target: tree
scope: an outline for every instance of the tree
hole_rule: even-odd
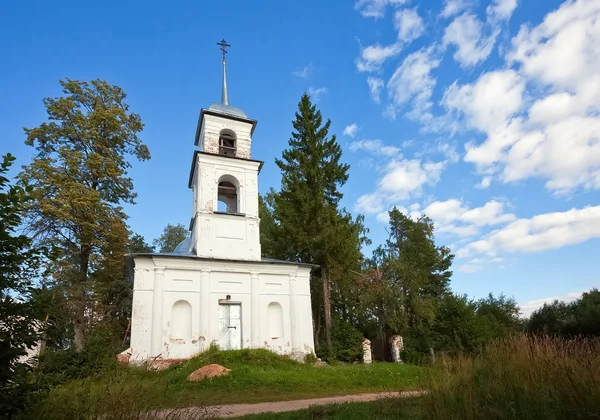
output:
[[[275,160],[282,173],[281,190],[272,197],[273,216],[275,220],[277,246],[282,258],[321,265],[321,280],[313,279],[312,288],[316,341],[317,345],[321,319],[324,320],[327,345],[331,349],[331,283],[346,277],[350,266],[360,267],[360,248],[363,237],[358,234],[365,230],[360,220],[356,221],[338,207],[342,194],[339,189],[347,182],[349,165],[341,162],[342,150],[334,134],[329,138],[330,119],[323,123],[321,112],[312,104],[309,96],[305,93],[301,98],[292,124],[294,129],[289,140],[289,148],[283,151],[281,159]]]
[[[279,252],[277,246],[277,228],[272,209],[275,192],[271,189],[265,196],[259,195],[259,207],[260,229],[260,234],[261,252],[263,257],[278,258],[279,256]]]
[[[154,247],[158,249],[160,253],[167,252],[173,252],[179,243],[180,243],[188,237],[188,230],[183,224],[179,224],[175,225],[168,224],[164,229],[162,234],[159,238],[154,240],[153,243]]]
[[[41,273],[41,264],[45,253],[43,249],[32,247],[30,239],[26,235],[16,233],[22,222],[21,214],[29,198],[30,188],[10,185],[8,179],[4,176],[15,159],[12,155],[6,154],[0,163],[0,394],[0,412],[10,418],[25,404],[25,382],[21,380],[23,372],[28,369],[28,365],[19,359],[26,355],[28,350],[35,346],[39,338],[38,330],[40,323],[36,322],[37,313],[31,297],[34,286],[33,282]]]
[[[366,265],[367,284],[373,283],[378,285],[367,295],[374,309],[372,315],[376,323],[380,342],[385,346],[387,335],[396,334],[412,337],[412,343],[420,342],[423,351],[427,350],[431,340],[431,329],[435,320],[440,300],[449,292],[449,283],[451,275],[450,267],[454,256],[446,246],[436,246],[434,238],[434,224],[426,215],[414,220],[403,214],[394,207],[389,213],[390,223],[386,243],[375,250],[372,257]]]
[[[39,244],[54,244],[60,252],[54,272],[57,283],[64,291],[74,325],[74,340],[77,350],[82,348],[86,330],[96,317],[96,305],[101,299],[95,296],[95,272],[121,257],[117,253],[121,252],[127,240],[126,216],[121,206],[125,203],[134,204],[135,194],[132,181],[126,172],[131,166],[128,157],[134,157],[142,161],[151,158],[148,149],[137,136],[144,129],[140,116],[129,111],[125,93],[118,87],[101,80],[86,82],[67,79],[60,82],[65,96],[54,98],[46,98],[44,102],[50,121],[32,129],[25,129],[27,145],[33,146],[37,152],[30,164],[24,167],[19,177],[23,183],[33,186],[32,203],[27,208],[28,226]],[[110,270],[117,271],[114,265]]]

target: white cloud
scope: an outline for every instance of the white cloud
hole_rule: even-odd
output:
[[[394,119],[398,111],[409,103],[412,105],[412,110],[407,114],[410,118],[425,120],[431,117],[431,110],[432,105],[431,98],[437,80],[431,76],[431,71],[439,66],[440,62],[434,55],[434,51],[431,47],[426,49],[422,49],[407,56],[396,70],[390,79],[387,84],[388,93],[392,101],[385,114]]]
[[[372,17],[376,19],[384,17],[386,7],[389,5],[400,5],[405,3],[409,0],[357,0],[354,6],[355,10],[359,10],[362,15],[366,17]]]
[[[490,187],[492,178],[489,176],[487,176],[483,178],[480,183],[478,183],[475,187],[478,189],[486,189]]]
[[[450,199],[445,201],[435,201],[423,209],[423,213],[432,219],[436,225],[436,231],[448,233],[463,237],[473,236],[478,233],[479,228],[485,226],[491,226],[506,223],[516,219],[515,214],[504,213],[504,205],[498,201],[492,200],[482,206],[471,209],[460,200],[454,199]]]
[[[457,269],[462,272],[469,273],[473,273],[479,271],[483,268],[480,264],[476,264],[467,263],[465,264],[459,265]]]
[[[508,20],[511,16],[517,6],[517,0],[493,0],[491,4],[486,8],[486,13],[491,21],[504,20]]]
[[[499,70],[482,74],[476,83],[460,87],[452,86],[444,97],[446,107],[463,112],[469,125],[485,133],[488,137],[480,144],[468,143],[465,160],[476,164],[478,170],[487,176],[496,175],[505,183],[532,178],[540,178],[546,181],[546,188],[557,194],[566,194],[577,188],[600,189],[600,60],[600,2],[579,0],[566,2],[557,10],[547,15],[542,23],[535,27],[524,25],[512,41],[512,48],[507,55],[507,60],[515,69]],[[526,92],[525,86],[533,88]]]
[[[490,134],[505,124],[508,118],[516,114],[522,106],[525,83],[518,73],[513,70],[499,70],[485,73],[474,83],[460,86],[455,82],[447,89],[441,102],[447,109],[461,111],[466,117],[468,126]]]
[[[425,27],[423,20],[419,15],[416,8],[411,9],[403,9],[396,12],[394,16],[394,25],[398,32],[398,39],[408,43],[418,38],[423,34]]]
[[[437,151],[442,153],[450,163],[456,163],[461,159],[457,151],[456,152],[455,144],[446,142],[438,142],[437,147]]]
[[[583,292],[573,292],[560,296],[543,298],[527,301],[523,303],[519,304],[521,311],[521,315],[524,317],[529,317],[536,310],[542,307],[546,303],[550,304],[556,300],[567,302],[571,302],[581,298]]]
[[[355,206],[355,210],[361,212],[371,214],[377,214],[382,212],[385,207],[390,207],[402,201],[420,196],[422,192],[422,188],[427,185],[434,185],[439,181],[441,172],[445,166],[445,162],[425,162],[415,159],[405,159],[397,158],[390,161],[383,169],[383,174],[377,183],[377,187],[374,192],[360,196]],[[411,206],[411,212],[415,215],[420,214],[417,206]],[[378,220],[385,220],[385,215],[379,215]]]
[[[358,131],[358,127],[356,123],[349,124],[351,125],[346,126],[343,132],[343,135],[348,136],[354,138]]]
[[[312,98],[313,102],[319,102],[319,99],[320,101],[322,95],[326,94],[329,90],[325,87],[316,88],[312,87],[309,87],[308,92],[309,96]]]
[[[351,151],[355,152],[361,150],[363,150],[376,155],[390,156],[391,157],[400,155],[400,149],[394,146],[385,145],[381,140],[377,139],[375,140],[363,140],[355,141],[351,142],[349,147]]]
[[[312,71],[314,65],[310,64],[300,69],[293,72],[292,73],[294,76],[302,78],[307,78]]]
[[[493,256],[507,252],[537,252],[554,249],[583,242],[593,238],[600,237],[600,206],[590,207],[579,209],[573,209],[563,212],[555,212],[538,215],[530,219],[518,219],[480,239],[465,246],[461,255],[466,256],[476,254]]]
[[[487,59],[492,50],[499,31],[494,29],[490,35],[483,36],[483,24],[475,15],[466,13],[454,19],[446,28],[443,38],[443,46],[452,45],[457,47],[453,57],[463,67],[471,67]]]
[[[382,79],[373,77],[369,77],[368,76],[367,81],[369,88],[371,97],[375,103],[379,104],[381,99],[380,96],[381,89],[382,89],[384,85],[384,81]]]
[[[472,6],[472,2],[469,0],[445,0],[443,9],[440,15],[441,17],[446,18],[451,17],[458,14]]]
[[[356,61],[356,66],[359,72],[370,72],[379,71],[383,63],[389,58],[399,54],[402,48],[398,42],[387,46],[383,46],[379,44],[372,45],[362,48],[360,57]]]

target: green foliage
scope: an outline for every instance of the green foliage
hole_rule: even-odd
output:
[[[313,353],[307,353],[304,358],[304,363],[310,364],[314,364],[318,360],[317,356]]]
[[[127,217],[122,208],[123,203],[134,204],[135,194],[132,181],[127,172],[130,167],[129,157],[145,160],[151,158],[148,149],[137,136],[144,129],[140,116],[129,111],[125,93],[118,87],[101,80],[86,82],[67,79],[60,82],[65,96],[43,100],[50,122],[45,122],[35,128],[25,129],[27,145],[34,147],[37,153],[19,176],[22,182],[32,186],[32,200],[27,209],[27,225],[40,243],[55,246],[59,253],[57,262],[53,268],[56,291],[65,296],[73,324],[75,345],[82,349],[86,327],[92,324],[89,314],[103,314],[106,305],[114,305],[106,295],[111,286],[122,277],[122,256],[127,245],[128,231],[125,222]]]
[[[165,227],[161,236],[153,241],[153,246],[158,249],[160,253],[169,252],[173,252],[179,243],[180,243],[188,237],[189,232],[187,228],[182,224],[172,225],[168,223],[166,227]]]
[[[28,395],[32,390],[26,380],[26,374],[30,366],[19,359],[26,355],[28,350],[35,346],[40,337],[38,330],[41,324],[35,320],[39,314],[35,304],[32,300],[33,282],[41,273],[41,266],[45,250],[38,248],[32,248],[30,238],[16,233],[22,222],[21,214],[29,199],[30,188],[11,185],[5,175],[16,158],[8,153],[0,162],[0,395],[0,415],[10,418],[20,411],[27,402]]]
[[[336,359],[345,362],[354,362],[361,361],[363,353],[362,346],[364,338],[362,332],[357,329],[347,321],[338,318],[334,318],[332,338],[334,354]]]
[[[533,312],[527,323],[527,329],[532,332],[566,336],[574,336],[581,335],[591,337],[600,337],[600,291],[597,289],[593,289],[588,292],[583,293],[582,297],[571,303],[556,301],[550,304],[546,304],[541,308]]]
[[[33,372],[36,382],[42,386],[47,387],[59,385],[75,379],[83,379],[93,377],[100,374],[105,375],[110,375],[121,368],[116,361],[115,355],[119,351],[122,337],[118,335],[120,329],[114,325],[105,325],[91,329],[86,336],[83,348],[79,352],[73,347],[62,350],[54,350],[46,349],[40,354],[37,365]]]
[[[262,256],[269,258],[279,258],[279,253],[277,245],[277,226],[273,214],[273,203],[275,192],[271,189],[264,197],[259,194],[259,207],[260,229],[260,239]]]

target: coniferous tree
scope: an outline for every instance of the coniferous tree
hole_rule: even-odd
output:
[[[334,135],[329,136],[330,120],[324,122],[321,113],[305,93],[300,100],[293,124],[294,130],[289,141],[289,147],[276,162],[282,173],[281,191],[273,196],[273,214],[276,224],[277,249],[285,259],[320,265],[320,280],[313,279],[312,290],[316,342],[318,342],[321,318],[324,322],[327,346],[331,350],[331,282],[341,279],[347,275],[348,265],[360,265],[360,246],[364,237],[362,219],[355,220],[338,206],[342,195],[340,188],[347,182],[349,165],[341,162],[342,150]]]

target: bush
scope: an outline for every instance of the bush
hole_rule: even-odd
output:
[[[121,367],[116,360],[116,355],[120,350],[119,338],[115,335],[115,329],[109,325],[90,330],[87,336],[82,351],[78,352],[73,348],[62,350],[48,350],[42,351],[38,359],[38,364],[34,371],[34,376],[39,384],[45,386],[55,386],[73,379],[81,379],[91,377],[103,372],[119,369]]]

